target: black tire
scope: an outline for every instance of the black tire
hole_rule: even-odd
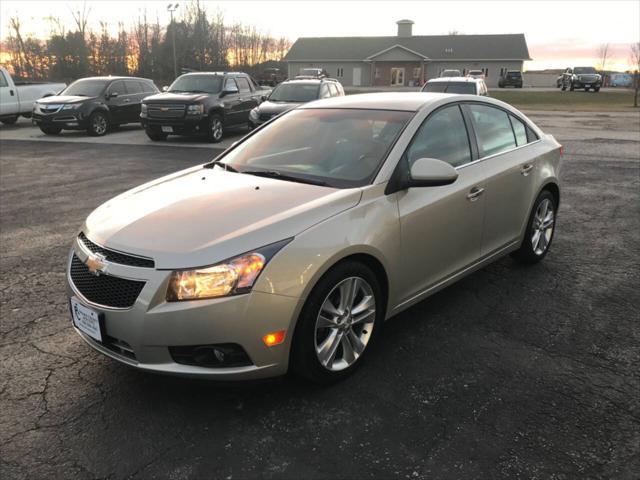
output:
[[[600,87],[595,87],[594,89],[594,93],[595,91],[596,93],[600,91]]]
[[[145,132],[149,139],[153,141],[163,141],[167,139],[168,135],[167,133],[151,130],[153,129],[146,128]]]
[[[383,322],[385,305],[383,293],[376,275],[370,268],[362,263],[354,261],[344,261],[331,269],[317,282],[306,301],[298,320],[292,342],[290,360],[290,371],[295,375],[319,384],[331,384],[342,380],[353,373],[360,366],[374,346]],[[340,283],[355,277],[361,279],[369,286],[374,297],[375,313],[369,314],[373,316],[371,326],[360,324],[354,327],[347,327],[344,335],[349,339],[349,330],[353,328],[354,333],[359,328],[357,335],[369,335],[368,340],[358,357],[348,366],[339,370],[332,370],[324,366],[320,361],[316,352],[316,344],[318,333],[316,326],[321,307],[329,296]],[[339,344],[336,348],[335,359],[340,354],[340,360],[344,360],[345,353],[342,346],[342,341],[338,340]],[[327,328],[327,339],[330,333]]]
[[[6,125],[12,125],[16,123],[18,119],[18,116],[17,115],[10,117],[6,117],[1,120],[0,121],[1,122]]]
[[[557,207],[556,200],[553,194],[548,190],[543,190],[539,195],[534,203],[527,225],[523,241],[519,249],[512,253],[512,257],[522,263],[533,264],[540,262],[547,255],[552,243],[555,231]],[[543,202],[550,202],[550,207],[553,215],[552,220],[552,228],[549,236],[543,251],[536,251],[534,244],[534,231],[537,227],[539,221],[537,217],[538,210]]]
[[[95,112],[89,117],[89,121],[87,129],[88,134],[92,136],[104,136],[109,130],[109,119],[105,112]]]
[[[221,116],[217,114],[210,115],[210,118],[208,124],[207,137],[210,142],[217,143],[221,142],[224,136],[224,125],[223,120]]]
[[[61,131],[62,130],[60,127],[39,125],[40,130],[47,135],[58,135]]]

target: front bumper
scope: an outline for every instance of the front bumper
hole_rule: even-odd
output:
[[[141,123],[144,128],[156,132],[162,132],[164,127],[169,127],[172,129],[172,133],[179,135],[206,135],[208,131],[208,125],[209,119],[208,115],[190,117],[186,116],[178,118],[165,118],[141,117]]]
[[[583,88],[588,86],[590,88],[597,88],[601,87],[601,80],[596,80],[590,81],[583,79],[574,79],[572,82],[574,88]]]
[[[74,327],[80,336],[92,347],[103,354],[137,369],[166,374],[226,380],[256,379],[284,375],[288,368],[289,351],[298,304],[297,298],[254,291],[247,294],[215,299],[178,302],[165,302],[165,296],[171,271],[108,263],[107,275],[146,282],[132,308],[112,308],[90,302],[72,282],[70,268],[67,269],[67,291],[69,297],[74,297],[83,304],[102,315],[105,337],[100,343]],[[246,353],[250,361],[248,365],[208,367],[178,363],[169,347],[233,344],[239,345]],[[270,348],[263,344],[262,338],[266,333],[286,330],[285,342]],[[89,254],[76,238],[69,256],[69,267],[74,254],[84,263]],[[118,345],[126,345],[127,353],[120,349]]]
[[[39,126],[49,126],[72,130],[85,130],[88,126],[88,118],[86,117],[80,112],[76,110],[70,110],[66,111],[62,111],[52,114],[42,114],[34,111],[32,114],[32,124]]]

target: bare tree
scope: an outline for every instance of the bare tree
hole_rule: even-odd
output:
[[[634,107],[638,107],[638,99],[640,87],[640,41],[630,45],[630,60],[632,73],[633,77],[634,95]]]
[[[81,34],[84,39],[85,37],[87,24],[88,22],[88,17],[91,10],[90,8],[87,8],[87,4],[84,2],[81,10],[74,11],[70,9],[78,30]]]
[[[604,85],[605,74],[606,68],[606,64],[609,52],[609,43],[603,43],[598,46],[597,52],[599,60],[599,64],[601,72],[603,84]]]

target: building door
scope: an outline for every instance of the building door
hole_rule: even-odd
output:
[[[391,68],[391,85],[394,86],[404,86],[405,82],[405,69],[403,68]]]
[[[354,67],[353,70],[353,86],[360,86],[361,84],[361,67]]]

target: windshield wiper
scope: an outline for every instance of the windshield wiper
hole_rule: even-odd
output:
[[[215,160],[211,162],[203,166],[205,167],[202,168],[213,168],[214,166],[218,166],[222,168],[226,171],[229,171],[234,173],[238,173],[238,170],[232,166],[219,160]]]
[[[328,186],[325,182],[284,174],[278,171],[268,170],[243,170],[241,173],[258,176],[269,178],[273,178],[282,180],[295,182],[308,184],[320,186]]]

